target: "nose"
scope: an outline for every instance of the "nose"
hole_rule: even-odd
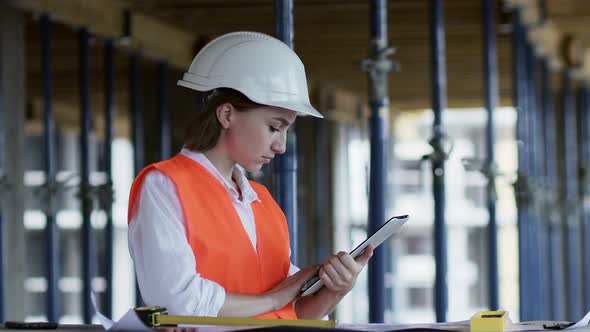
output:
[[[286,131],[280,134],[275,140],[271,146],[271,148],[275,153],[279,154],[283,154],[286,150],[286,144],[287,136]]]

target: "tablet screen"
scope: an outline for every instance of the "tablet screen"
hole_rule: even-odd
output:
[[[355,258],[362,254],[367,246],[370,244],[375,248],[376,248],[387,239],[394,234],[398,233],[399,229],[405,224],[409,217],[408,215],[401,215],[399,216],[395,216],[391,218],[369,237],[350,252],[350,255]],[[318,291],[324,285],[317,274],[304,284],[302,288],[302,292],[301,296],[305,296],[310,295]]]

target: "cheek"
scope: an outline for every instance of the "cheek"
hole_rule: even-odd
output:
[[[232,131],[228,137],[230,144],[235,151],[241,154],[260,154],[264,150],[268,144],[270,147],[271,138],[271,134],[266,132],[262,129],[246,128],[240,128],[243,130],[238,130]]]

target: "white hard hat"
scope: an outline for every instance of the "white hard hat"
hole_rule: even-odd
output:
[[[208,43],[195,57],[189,69],[176,84],[199,91],[207,91],[217,88],[231,88],[240,92],[256,103],[264,105],[279,107],[320,118],[324,117],[310,103],[304,66],[296,53],[280,40],[265,34],[256,32],[233,32],[221,36]]]

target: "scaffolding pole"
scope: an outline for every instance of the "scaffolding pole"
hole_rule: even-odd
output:
[[[579,87],[578,96],[579,96],[578,113],[580,116],[579,126],[580,130],[581,140],[582,172],[581,185],[582,217],[583,237],[582,235],[583,255],[583,267],[584,303],[584,308],[590,307],[590,216],[590,209],[585,203],[587,198],[590,194],[590,176],[589,172],[590,160],[590,87],[588,82],[581,82]]]
[[[297,139],[294,128],[287,132],[287,140],[285,153],[275,157],[274,166],[274,195],[279,205],[282,209],[286,217],[289,229],[291,252],[291,262],[296,265],[298,264],[299,245],[298,228],[297,183],[297,172],[298,168],[297,153]],[[292,49],[294,48],[293,41],[293,0],[275,0],[274,4],[275,24],[275,36]]]
[[[494,158],[494,113],[498,103],[498,80],[496,48],[495,16],[496,0],[483,0],[482,12],[483,16],[484,56],[485,92],[485,102],[487,118],[486,127],[486,162],[484,172],[487,178],[487,207],[489,219],[488,222],[488,251],[489,255],[488,270],[488,306],[490,310],[497,310],[499,307],[498,274],[496,202],[496,189],[495,185],[496,169]]]
[[[136,177],[145,165],[144,152],[144,123],[140,81],[141,83],[140,60],[140,56],[136,53],[130,54],[129,63],[129,92],[131,123],[131,129],[133,148],[134,146],[133,155],[134,174]],[[136,306],[142,306],[142,300],[139,287],[136,280]]]
[[[579,205],[578,192],[578,169],[577,124],[575,100],[575,96],[573,88],[573,79],[571,69],[565,68],[562,73],[562,101],[563,105],[564,137],[564,175],[565,193],[563,209],[565,223],[566,241],[565,252],[566,270],[567,320],[576,321],[582,316],[582,302],[581,267],[582,263],[581,256],[581,246]]]
[[[447,310],[447,241],[445,219],[445,152],[443,148],[444,129],[442,121],[442,115],[447,103],[447,90],[444,15],[443,0],[430,0],[430,26],[432,73],[432,109],[434,114],[433,129],[433,135],[430,142],[434,151],[431,159],[432,165],[434,208],[434,229],[435,281],[434,289],[435,297],[435,312],[437,322],[445,322]]]
[[[104,114],[105,120],[103,168],[106,176],[106,181],[101,192],[101,203],[106,213],[107,218],[105,228],[105,239],[106,245],[105,256],[105,271],[106,285],[103,308],[104,314],[108,317],[112,317],[113,285],[114,230],[112,206],[113,202],[112,161],[112,151],[113,133],[115,104],[114,95],[114,77],[115,73],[113,57],[114,58],[113,40],[107,39],[104,45],[104,77],[105,105]]]
[[[46,313],[48,322],[58,322],[60,317],[61,298],[58,285],[60,268],[59,249],[59,239],[55,216],[56,212],[55,208],[56,176],[57,171],[56,154],[56,134],[52,103],[53,86],[51,68],[51,23],[48,15],[43,15],[40,20],[41,46],[41,58],[43,106],[43,121],[45,172],[45,202],[46,206],[45,211],[46,219],[45,236],[46,242],[45,246],[46,262],[47,294],[46,292]]]
[[[548,292],[548,299],[549,305],[547,318],[555,320],[565,320],[564,313],[564,282],[563,275],[564,267],[563,265],[562,234],[558,209],[558,169],[557,162],[558,158],[557,149],[556,120],[553,95],[552,83],[552,72],[551,74],[549,59],[544,59],[542,65],[542,93],[541,91],[543,117],[544,139],[545,173],[544,171],[545,182],[546,202],[544,211],[548,219],[547,232],[548,232],[547,249],[547,255],[549,263],[545,271],[541,272],[549,275],[548,284],[544,284]]]
[[[92,189],[89,182],[90,168],[89,142],[91,127],[91,116],[89,108],[89,56],[88,52],[89,46],[89,34],[85,27],[79,30],[79,75],[80,97],[80,122],[81,126],[80,139],[80,195],[82,214],[81,243],[82,275],[82,283],[83,287],[82,296],[83,321],[87,324],[91,324],[93,313],[93,308],[91,299],[92,287],[92,281],[94,274],[94,240],[92,232],[91,218],[92,206]]]
[[[386,171],[389,109],[388,88],[388,73],[391,69],[391,62],[386,58],[392,51],[388,49],[387,30],[387,2],[383,0],[370,0],[370,58],[365,61],[365,68],[368,72],[369,100],[371,110],[370,127],[370,165],[368,231],[371,235],[382,225],[385,220]],[[386,297],[385,288],[386,259],[387,255],[385,247],[376,248],[368,267],[369,291],[369,323],[384,323],[385,301]]]
[[[541,113],[538,106],[539,100],[539,90],[537,84],[537,60],[531,43],[527,42],[525,46],[526,106],[526,115],[527,119],[526,124],[527,137],[526,143],[529,163],[528,167],[531,191],[537,193],[540,191],[544,162],[541,152],[542,129],[541,128]],[[530,286],[532,291],[530,301],[531,310],[533,319],[542,319],[545,306],[546,306],[545,297],[546,292],[541,291],[545,274],[543,267],[544,258],[536,253],[545,252],[544,248],[546,239],[544,241],[545,235],[541,207],[542,194],[532,196],[529,219],[529,229],[527,233],[529,240],[529,255],[530,263],[529,278]]]
[[[160,160],[165,160],[171,157],[171,153],[170,119],[168,104],[168,92],[166,83],[167,79],[168,66],[165,62],[158,63],[158,79],[157,87],[158,95],[158,113],[160,137]]]
[[[526,54],[525,45],[526,41],[524,28],[521,23],[519,10],[513,10],[513,38],[512,42],[513,60],[513,95],[514,103],[517,113],[516,138],[518,145],[518,177],[514,186],[518,210],[517,214],[518,238],[519,273],[519,307],[521,320],[528,320],[531,318],[530,295],[530,271],[531,271],[529,255],[529,210],[528,205],[530,200],[528,186],[528,145],[526,144],[529,140],[527,134],[527,114],[528,110],[526,102],[527,91],[526,80],[526,63],[525,58]]]

